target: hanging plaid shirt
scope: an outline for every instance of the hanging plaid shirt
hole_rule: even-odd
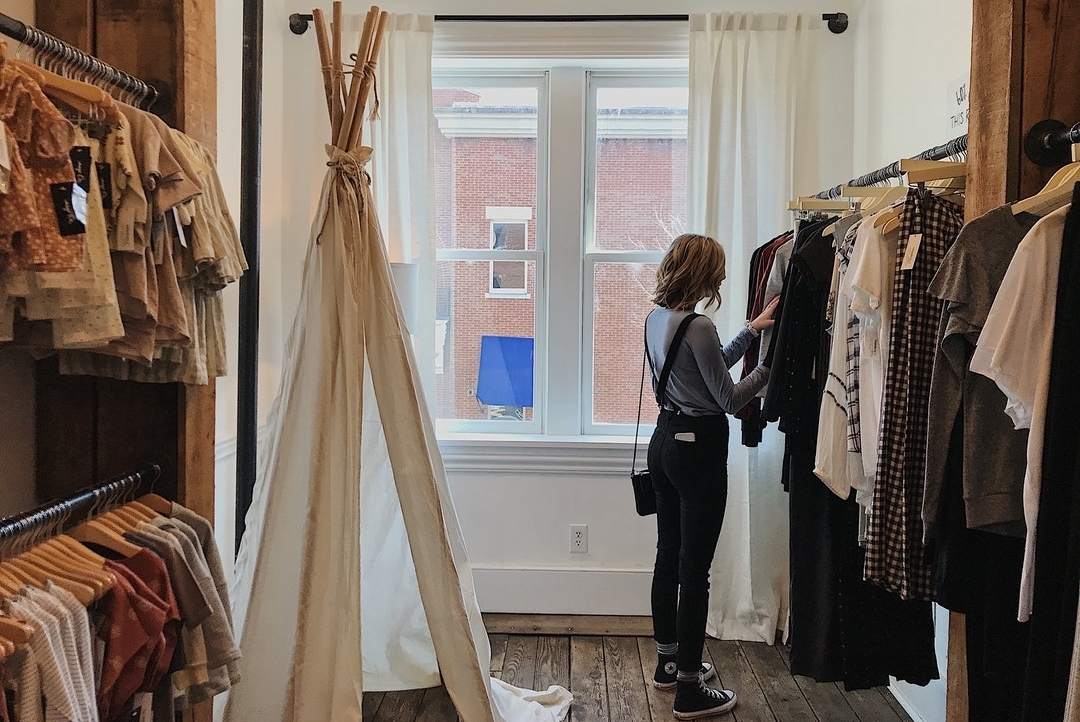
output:
[[[846,390],[847,444],[848,452],[861,453],[861,433],[859,403],[859,330],[860,320],[854,312],[849,315],[846,331],[846,373],[845,384]],[[858,229],[863,221],[859,221],[849,228],[842,242],[838,245],[839,271],[842,278],[846,276],[855,245]]]
[[[930,571],[923,544],[922,505],[929,402],[934,354],[942,303],[928,294],[928,286],[962,225],[961,211],[956,205],[924,191],[910,189],[903,208],[893,291],[893,316],[883,404],[880,448],[865,562],[865,577],[906,599],[933,600]]]

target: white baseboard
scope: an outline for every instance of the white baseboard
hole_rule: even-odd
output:
[[[917,687],[892,680],[889,686],[889,690],[904,709],[911,717],[914,722],[945,722],[945,691],[944,684],[940,681],[931,681],[930,685],[924,688]],[[914,691],[926,699],[917,699],[910,693]]]
[[[513,568],[473,565],[473,574],[477,596],[482,611],[488,613],[549,614],[638,616],[651,614],[650,601],[652,569],[544,568]]]

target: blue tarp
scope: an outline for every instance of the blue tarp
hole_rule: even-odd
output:
[[[534,338],[482,335],[476,395],[479,401],[486,405],[514,406],[531,408],[533,404],[534,352]]]

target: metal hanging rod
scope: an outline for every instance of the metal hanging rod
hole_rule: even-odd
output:
[[[1070,127],[1058,120],[1048,119],[1037,123],[1030,129],[1025,138],[1024,145],[1026,155],[1033,162],[1041,166],[1058,166],[1068,163],[1072,160],[1071,149],[1073,145],[1080,144],[1080,122]]]
[[[50,502],[18,515],[0,518],[0,560],[17,554],[56,534],[71,525],[79,523],[125,503],[143,492],[148,492],[161,473],[161,467],[156,464],[151,464],[139,470],[81,490],[66,498]]]
[[[840,198],[843,186],[865,187],[879,184],[902,176],[899,160],[889,165],[849,181],[845,183],[820,192],[813,197],[825,199]],[[967,134],[953,139],[944,144],[928,149],[912,158],[923,160],[939,160],[957,156],[967,151]]]
[[[566,15],[481,15],[434,15],[435,22],[550,22],[555,23],[572,22],[687,22],[690,17],[686,14],[652,14]],[[849,21],[847,13],[822,13],[822,19],[827,21],[828,27],[833,33],[842,33],[847,29]],[[289,17],[289,27],[294,34],[301,35],[306,32],[313,18],[313,14],[292,13]]]
[[[145,108],[155,103],[163,93],[156,87],[112,66],[77,48],[47,33],[0,12],[0,33],[14,39],[40,53],[60,61],[69,67],[89,74],[94,81],[100,81],[120,90],[130,92],[136,96],[138,105]]]

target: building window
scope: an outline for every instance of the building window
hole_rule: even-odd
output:
[[[490,223],[490,248],[495,251],[525,251],[528,247],[528,222],[532,217],[532,208],[525,208],[488,207],[486,213]],[[527,281],[528,268],[526,262],[512,261],[491,261],[489,293],[493,296],[525,298],[529,293]]]
[[[612,63],[518,63],[515,70],[494,70],[490,57],[473,65],[457,57],[451,68],[434,71],[435,122],[437,315],[443,334],[435,402],[438,431],[509,431],[565,437],[632,433],[637,411],[644,319],[650,308],[656,265],[673,237],[685,229],[687,76],[684,68],[667,68],[641,60],[612,67]],[[655,422],[654,403],[644,404],[642,422]]]

